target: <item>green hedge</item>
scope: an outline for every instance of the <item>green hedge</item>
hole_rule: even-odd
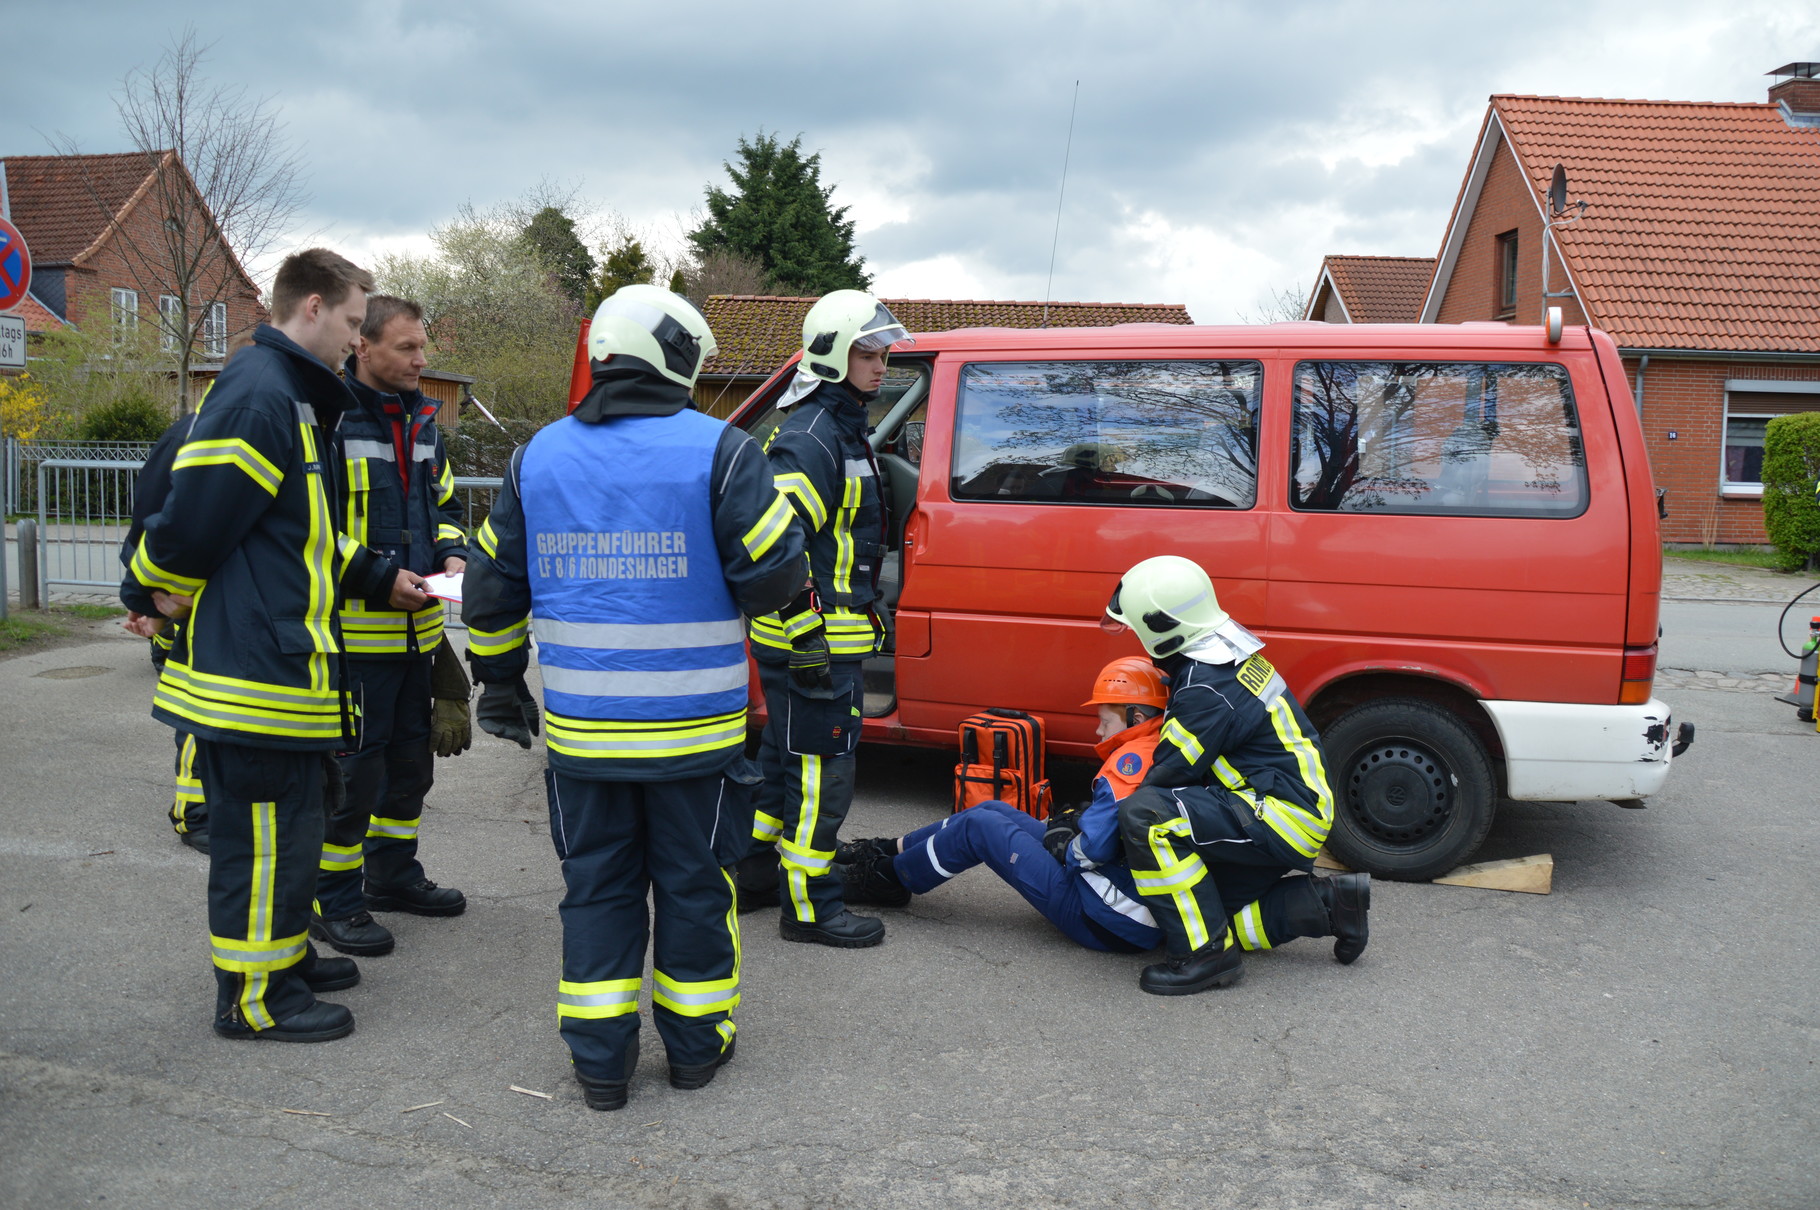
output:
[[[144,394],[130,393],[115,399],[93,405],[84,412],[80,422],[79,435],[82,440],[155,442],[172,422],[173,416],[162,403]]]
[[[1784,570],[1798,570],[1820,553],[1820,501],[1816,501],[1816,482],[1820,475],[1820,413],[1803,413],[1775,417],[1767,426],[1762,467],[1764,524]]]

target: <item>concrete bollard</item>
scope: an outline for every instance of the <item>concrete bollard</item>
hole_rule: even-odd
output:
[[[19,589],[21,609],[43,609],[46,605],[41,599],[39,575],[38,529],[35,518],[23,518],[17,525],[17,545],[20,582]]]

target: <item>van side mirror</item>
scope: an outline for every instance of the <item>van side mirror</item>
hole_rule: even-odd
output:
[[[1655,495],[1659,519],[1666,519],[1669,515],[1666,501],[1667,489],[1662,487],[1656,487]]]

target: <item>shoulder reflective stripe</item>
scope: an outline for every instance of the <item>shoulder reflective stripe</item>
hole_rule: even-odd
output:
[[[1094,871],[1080,870],[1079,875],[1095,893],[1102,902],[1115,911],[1139,924],[1149,927],[1156,927],[1155,919],[1148,907],[1130,898],[1106,877]]]
[[[755,561],[762,557],[788,530],[789,523],[794,514],[787,500],[781,492],[777,492],[771,505],[761,517],[741,539],[750,558]]]
[[[1204,755],[1203,747],[1196,737],[1177,719],[1172,717],[1165,723],[1160,736],[1161,740],[1169,742],[1178,748],[1191,765],[1199,763]]]
[[[351,438],[345,440],[343,444],[345,457],[351,461],[357,459],[377,459],[396,463],[396,453],[394,447],[388,443],[362,438]]]
[[[595,623],[575,622],[533,617],[530,622],[531,630],[539,642],[588,649],[613,650],[661,650],[720,646],[740,643],[745,635],[739,619],[674,624]]]
[[[250,444],[239,437],[189,442],[181,448],[172,464],[171,471],[211,465],[229,465],[240,469],[271,495],[277,496],[283,477],[282,473]]]
[[[867,460],[849,458],[844,461],[844,473],[850,479],[868,478],[873,477],[873,470],[871,465]]]
[[[489,558],[497,558],[497,539],[489,517],[480,527],[475,536],[476,543]]]
[[[718,693],[745,687],[749,681],[747,665],[743,658],[740,662],[719,667],[673,671],[607,671],[570,669],[544,665],[542,669],[544,686],[547,692],[599,697],[671,697]]]
[[[297,417],[302,424],[313,426],[317,424],[317,419],[315,411],[312,405],[301,401],[293,401]]]
[[[803,513],[813,529],[818,531],[827,523],[828,509],[806,473],[793,471],[775,475],[774,482],[779,491],[793,496],[799,501],[798,510]]]

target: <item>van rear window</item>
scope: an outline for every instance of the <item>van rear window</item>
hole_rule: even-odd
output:
[[[1585,458],[1570,381],[1565,368],[1555,364],[1308,361],[1297,364],[1294,381],[1292,505],[1301,510],[1410,514],[1569,517],[1583,513],[1588,499]]]
[[[1262,367],[1254,361],[1170,361],[975,362],[961,370],[951,491],[956,499],[1151,506],[1251,508],[1256,500],[1257,414]]]

